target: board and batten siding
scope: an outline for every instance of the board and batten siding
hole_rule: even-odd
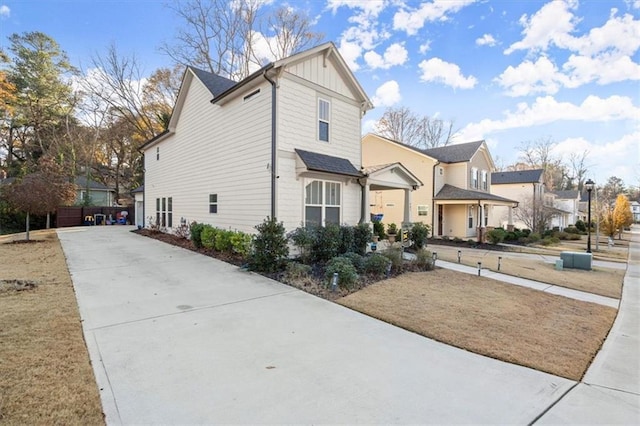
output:
[[[333,62],[334,58],[329,58],[325,61],[322,55],[317,55],[299,63],[291,65],[287,68],[287,72],[297,76],[304,80],[312,82],[331,91],[349,98],[353,98],[353,94],[340,73],[337,69]]]
[[[174,134],[156,145],[151,146],[145,153],[145,210],[147,217],[155,215],[155,199],[161,197],[173,197],[173,225],[178,226],[182,217],[188,222],[196,221],[227,229],[236,229],[247,232],[255,232],[254,226],[260,223],[269,215],[270,208],[271,96],[269,83],[259,86],[261,93],[247,101],[243,100],[243,94],[222,106],[211,104],[212,95],[195,76],[189,88]],[[209,194],[218,194],[218,214],[209,214]],[[160,148],[160,160],[156,160],[156,147]],[[247,93],[255,91],[253,87]]]

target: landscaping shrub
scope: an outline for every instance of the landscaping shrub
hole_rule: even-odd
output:
[[[173,234],[182,239],[187,239],[191,236],[190,225],[190,224],[185,221],[186,220],[181,219],[181,224],[176,227],[175,228]]]
[[[352,252],[348,252],[341,255],[341,257],[343,257],[349,260],[355,268],[358,273],[360,273],[364,272],[365,266],[365,261],[364,257],[357,253]]]
[[[315,238],[314,232],[314,228],[300,227],[293,231],[288,234],[288,239],[290,239],[299,252],[301,262],[308,264],[311,263],[312,257],[311,255],[313,243]]]
[[[201,248],[203,247],[201,239],[201,234],[203,230],[205,225],[194,221],[194,222],[191,223],[190,228],[190,238],[192,242],[196,248]]]
[[[287,257],[289,252],[286,238],[284,225],[272,218],[268,218],[254,228],[259,232],[253,239],[253,250],[249,259],[249,267],[253,270],[261,272],[276,272],[281,270],[285,265]]]
[[[251,248],[252,239],[252,235],[240,231],[236,231],[231,234],[230,239],[231,250],[245,258],[250,254]]]
[[[350,226],[340,226],[339,230],[340,234],[339,239],[340,237],[340,245],[338,250],[338,254],[343,254],[352,251],[354,246],[355,238],[355,234],[354,227]]]
[[[564,232],[571,234],[580,234],[581,231],[575,226],[569,226],[564,229]]]
[[[338,255],[341,244],[340,237],[340,227],[334,224],[330,224],[323,227],[318,227],[314,228],[315,237],[313,241],[311,255],[313,262],[325,263]]]
[[[429,225],[424,224],[420,222],[417,222],[412,225],[411,232],[411,238],[413,242],[413,248],[420,249],[426,245],[429,234],[430,229]]]
[[[372,232],[370,226],[365,223],[355,225],[354,230],[354,239],[351,251],[363,255],[366,253],[367,245],[372,239]]]
[[[218,231],[218,229],[208,224],[203,224],[201,235],[200,240],[201,238],[201,244],[204,248],[209,249],[215,249],[215,241]]]
[[[309,276],[312,270],[311,266],[296,262],[288,262],[286,266],[285,273],[285,277],[284,277],[286,281],[292,281],[302,279]]]
[[[358,277],[356,269],[353,265],[350,260],[344,257],[333,257],[327,264],[325,272],[325,277],[330,284],[333,277],[334,273],[338,273],[338,286],[349,289],[356,283]]]
[[[397,234],[397,226],[395,223],[391,223],[387,225],[387,234]]]
[[[531,233],[527,236],[525,237],[531,242],[535,242],[533,243],[540,241],[541,237],[539,233]]]
[[[216,235],[214,245],[214,250],[221,252],[231,252],[232,250],[231,238],[234,232],[229,230],[225,230],[219,229]]]
[[[416,259],[412,261],[412,266],[416,267],[418,270],[422,270],[426,271],[429,270],[433,270],[434,266],[432,252],[423,248],[416,250],[415,256],[416,254]]]
[[[491,244],[496,245],[504,241],[506,235],[506,231],[504,229],[500,228],[496,228],[486,233],[487,238]]]
[[[550,236],[548,236],[544,238],[539,242],[544,246],[547,246],[557,244],[560,242],[560,239],[556,237]]]
[[[575,224],[575,228],[579,230],[581,232],[587,232],[587,226],[584,221],[580,220],[577,220]]]
[[[510,241],[508,242],[518,241],[521,236],[519,236],[516,232],[510,231],[505,233],[504,241]]]
[[[365,272],[376,277],[380,277],[384,276],[387,272],[388,267],[391,265],[391,261],[386,257],[378,253],[374,253],[374,254],[368,257],[365,262]]]
[[[453,242],[458,243],[462,242],[463,240],[459,237],[454,237],[453,240]]]
[[[386,257],[391,261],[391,269],[395,274],[400,273],[404,270],[403,252],[401,247],[396,247],[394,246],[389,248],[380,254]]]

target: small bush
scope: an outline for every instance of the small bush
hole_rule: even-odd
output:
[[[372,233],[371,229],[369,225],[365,223],[361,223],[354,227],[354,239],[351,251],[363,255],[366,253],[367,245],[371,241],[372,237]]]
[[[413,243],[413,247],[417,249],[421,249],[426,245],[429,235],[430,227],[427,225],[420,222],[417,222],[412,225],[411,232],[411,236]]]
[[[364,272],[365,266],[365,261],[364,257],[357,253],[352,252],[348,252],[341,255],[341,257],[343,257],[349,260],[355,268],[358,273],[360,273]]]
[[[458,243],[462,242],[463,240],[459,237],[454,237],[453,240],[453,242]]]
[[[288,239],[292,241],[292,242],[299,252],[301,261],[307,264],[311,263],[312,259],[312,255],[311,255],[313,243],[315,238],[314,229],[315,228],[299,227],[293,231],[288,234]]]
[[[219,230],[211,225],[204,224],[201,233],[201,243],[203,247],[210,250],[215,248],[215,242],[217,234]]]
[[[340,246],[339,244],[338,254],[343,254],[352,251],[354,245],[355,239],[355,234],[354,227],[350,226],[340,226],[339,230]]]
[[[325,274],[325,278],[331,283],[334,273],[338,273],[338,286],[345,288],[351,288],[356,282],[358,277],[356,269],[353,265],[350,260],[344,257],[333,257],[327,264]]]
[[[575,228],[581,232],[587,232],[587,226],[584,221],[580,220],[577,220],[575,224]]]
[[[366,273],[370,274],[376,277],[381,277],[387,273],[387,269],[391,266],[391,261],[386,257],[378,253],[374,253],[374,254],[368,257],[365,262],[365,269]]]
[[[386,238],[385,228],[383,223],[379,221],[373,221],[373,234],[378,236],[380,240]]]
[[[565,227],[564,232],[571,234],[580,234],[581,231],[576,227],[574,226],[570,226],[566,228]]]
[[[285,265],[287,257],[289,253],[284,225],[272,218],[268,218],[254,228],[259,232],[253,239],[253,250],[249,259],[249,267],[253,270],[261,272],[276,272],[282,270]]]
[[[512,231],[508,232],[506,232],[504,239],[504,241],[518,241],[519,237],[517,233]]]
[[[528,238],[530,242],[535,242],[533,243],[540,241],[541,237],[539,233],[531,233],[525,238]]]
[[[232,251],[240,255],[244,258],[248,256],[251,250],[252,236],[249,234],[240,231],[236,231],[231,234],[229,239]]]
[[[216,251],[223,252],[231,252],[232,250],[231,238],[234,232],[229,230],[224,230],[220,229],[217,233],[215,239],[214,247]]]
[[[391,261],[391,270],[397,274],[402,272],[404,268],[403,253],[402,248],[393,246],[389,248],[380,254],[386,257]]]
[[[295,262],[288,262],[286,266],[284,279],[287,281],[299,280],[308,277],[311,273],[312,269],[311,266]]]
[[[188,223],[183,219],[181,219],[181,222],[179,226],[175,227],[174,231],[174,235],[175,235],[180,238],[184,239],[188,239],[190,237],[191,233],[190,228],[190,224]]]
[[[194,222],[191,223],[190,228],[190,238],[192,242],[196,248],[201,248],[203,247],[201,239],[201,234],[204,228],[204,224],[200,223],[194,221]]]
[[[416,255],[416,259],[412,261],[412,265],[416,267],[418,270],[422,270],[426,271],[429,270],[433,270],[434,266],[432,252],[428,250],[424,249],[418,249],[415,254]]]
[[[560,239],[556,237],[550,236],[548,236],[543,239],[540,242],[543,246],[547,246],[557,244],[560,242]]]
[[[397,234],[397,226],[395,223],[391,223],[387,225],[387,234]]]
[[[496,245],[504,241],[506,235],[506,231],[501,228],[497,228],[490,231],[486,234],[487,238],[491,244]]]
[[[441,237],[443,241],[450,241],[450,237],[447,235],[445,235]]]
[[[334,224],[330,224],[323,227],[318,227],[314,228],[315,237],[313,241],[311,255],[313,262],[325,263],[338,255],[341,244],[340,235],[340,227]]]

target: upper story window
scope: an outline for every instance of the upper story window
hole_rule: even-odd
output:
[[[475,189],[479,188],[478,187],[478,169],[476,168],[472,168],[471,173],[471,187]]]
[[[318,99],[318,140],[328,142],[329,140],[329,134],[330,112],[330,102],[326,100],[322,99]]]
[[[488,190],[488,173],[486,170],[482,170],[481,175],[482,189],[486,191]]]

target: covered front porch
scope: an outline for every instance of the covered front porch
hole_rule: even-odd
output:
[[[519,202],[480,191],[468,190],[445,184],[434,198],[433,235],[437,237],[444,237],[468,239],[476,239],[480,242],[484,241],[485,235],[492,228],[488,226],[493,206],[500,206],[517,207]],[[510,207],[509,212],[508,224],[513,225],[512,209]]]

